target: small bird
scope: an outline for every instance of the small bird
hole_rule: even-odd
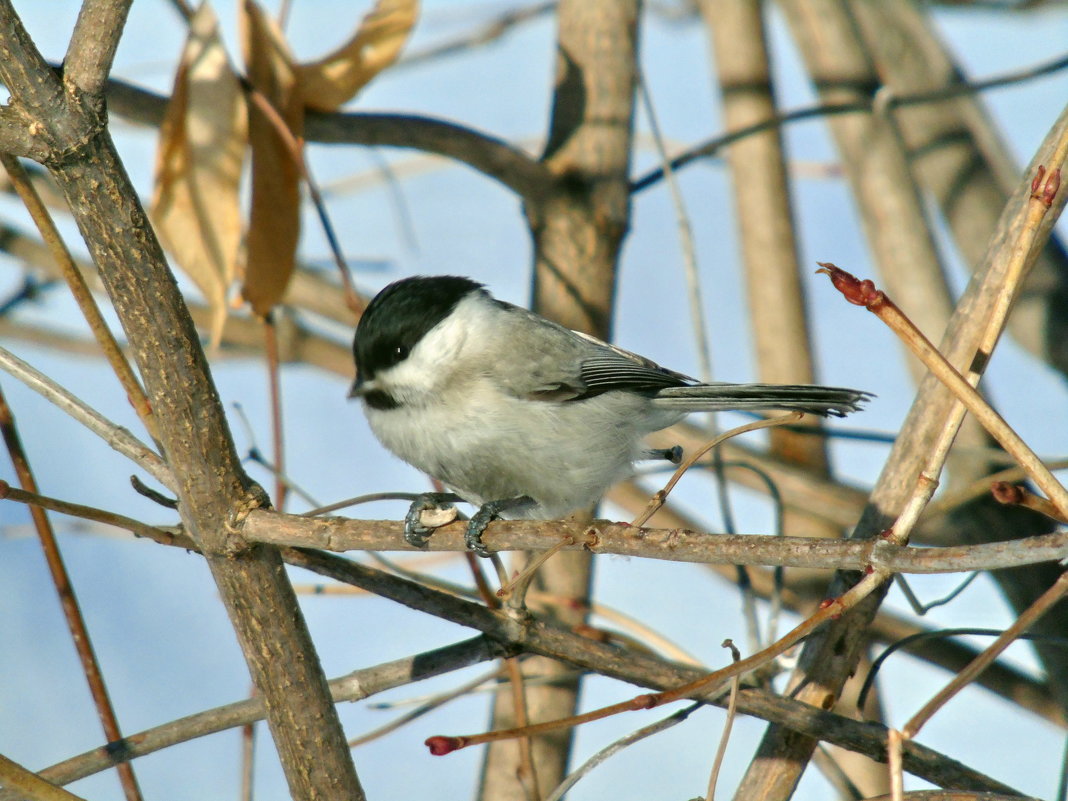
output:
[[[528,310],[493,298],[481,283],[458,276],[416,276],[390,283],[370,302],[356,328],[353,346],[357,374],[348,397],[361,399],[371,430],[388,450],[445,485],[452,493],[424,493],[412,506],[405,520],[405,537],[410,544],[425,547],[430,531],[419,522],[421,512],[459,499],[479,507],[467,528],[466,545],[481,557],[490,555],[480,538],[491,519],[507,516],[550,520],[594,505],[612,484],[630,475],[634,462],[651,454],[665,459],[670,452],[643,450],[642,437],[678,422],[690,413],[726,410],[795,410],[825,416],[843,416],[858,409],[871,394],[851,389],[808,385],[702,383],[637,355],[562,326]]]

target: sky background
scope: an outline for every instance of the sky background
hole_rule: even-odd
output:
[[[247,696],[249,676],[209,574],[200,558],[122,534],[87,536],[75,522],[56,517],[61,546],[126,734]],[[409,273],[457,273],[485,282],[502,299],[526,304],[531,246],[519,204],[506,191],[467,168],[406,153],[311,145],[308,152],[361,289],[370,292]],[[40,552],[23,507],[0,504],[0,753],[36,769],[101,744],[102,736]],[[467,124],[539,152],[551,97],[553,20],[547,16],[519,28],[494,45],[421,66],[400,66],[380,76],[352,105],[357,109],[421,113]],[[288,366],[283,375],[288,472],[323,503],[370,491],[425,489],[426,480],[382,451],[345,393],[349,378]],[[661,186],[637,196],[621,267],[616,342],[675,369],[698,371],[680,249],[668,192]],[[698,566],[609,557],[597,560],[595,596],[636,616],[711,664],[723,664],[722,639],[745,643],[736,592]],[[169,516],[130,490],[131,465],[13,380],[0,375],[43,493],[163,523]],[[927,726],[920,739],[1034,796],[1053,797],[1063,733],[977,690],[955,700]],[[868,411],[841,426],[894,432],[907,411],[913,393],[897,344],[873,317],[841,301],[825,279],[807,276],[821,382],[860,387],[878,395]],[[720,162],[686,168],[679,176],[695,234],[716,377],[739,381],[753,377],[728,180]],[[438,760],[421,745],[429,734],[477,732],[486,720],[486,698],[467,697],[353,753],[362,782],[372,799],[470,797],[480,756],[473,748]],[[301,601],[328,677],[464,639],[472,632],[370,597],[315,596]],[[642,65],[669,148],[680,148],[723,131],[702,25],[671,22],[652,14],[642,30]],[[787,128],[804,265],[830,260],[864,277],[874,273],[846,184],[832,174],[835,152],[822,121]],[[569,798],[686,798],[702,792],[724,716],[712,708],[601,766],[575,788]],[[968,75],[981,78],[1060,56],[1068,39],[1068,8],[1056,5],[1025,14],[937,9],[939,29]],[[992,361],[986,385],[1011,424],[1045,457],[1068,454],[1064,381],[1006,340]],[[194,799],[237,797],[240,737],[228,731],[140,759],[134,765],[147,798]],[[185,31],[166,0],[137,0],[117,56],[114,75],[168,92]],[[1019,162],[1028,161],[1068,98],[1068,77],[1062,74],[983,95]],[[102,363],[18,342],[0,342],[121,424],[141,431],[122,393]],[[254,444],[232,413],[240,403],[260,448],[270,449],[265,367],[261,364],[230,360],[214,367],[241,453]],[[297,57],[310,59],[334,47],[354,28],[365,3],[296,0],[288,29]],[[468,30],[514,3],[426,1],[409,53]],[[884,685],[890,724],[902,725],[949,677],[899,656]],[[60,60],[79,5],[65,0],[15,3],[46,58]],[[955,602],[928,617],[927,625],[1007,626],[1013,618],[983,577]],[[773,14],[772,39],[783,106],[793,109],[815,99],[783,27]],[[144,197],[151,191],[155,132],[117,121],[113,129],[125,162]],[[887,451],[882,444],[833,443],[838,472],[864,485],[875,481]],[[576,757],[583,759],[617,737],[668,713],[658,710],[590,724],[578,732]],[[748,763],[764,723],[738,719],[719,786],[729,793]],[[83,332],[76,308],[59,289],[19,312],[20,318]],[[283,799],[288,794],[264,727],[257,757],[257,799]],[[349,703],[339,708],[347,733],[358,735],[398,714]],[[682,503],[718,526],[709,481],[695,477],[680,488]],[[376,176],[384,159],[398,172],[418,168],[400,183],[411,231],[401,221],[391,193]],[[587,707],[629,698],[634,689],[597,677],[587,683]],[[72,791],[94,799],[122,798],[113,772],[72,784]],[[739,531],[770,532],[771,510],[743,500],[737,510]],[[487,665],[385,696],[396,700],[451,686],[489,669]],[[301,250],[309,260],[326,260],[327,248],[309,210]],[[922,598],[933,599],[956,585],[958,577],[927,577],[911,582]],[[796,798],[802,801],[827,798],[827,784],[810,769]],[[19,265],[7,261],[0,273],[0,299],[20,286]],[[230,44],[236,44],[234,3],[214,3]],[[404,506],[383,504],[358,510],[368,518],[399,518]],[[2,218],[30,227],[16,201],[0,197]],[[634,163],[637,175],[657,162],[647,138]],[[943,247],[955,287],[967,280],[952,248]],[[1010,658],[1029,669],[1036,664],[1025,647],[1013,646]],[[373,178],[360,192],[345,188],[352,176]],[[72,247],[84,252],[69,221],[61,221]],[[460,565],[440,569],[444,576],[464,580]],[[13,480],[10,466],[0,459],[0,479]],[[270,477],[252,465],[251,474],[268,485]],[[295,571],[294,582],[309,583],[315,578]],[[888,603],[905,608],[896,588]]]

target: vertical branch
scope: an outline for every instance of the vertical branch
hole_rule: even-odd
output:
[[[812,357],[781,132],[777,127],[734,143],[727,150],[741,239],[750,313],[761,381],[788,383],[815,383],[815,371]],[[762,4],[745,0],[703,0],[701,8],[712,35],[716,69],[720,85],[727,130],[738,130],[776,116]],[[773,428],[770,443],[773,454],[805,466],[822,476],[828,475],[828,462],[823,438]],[[872,796],[885,792],[885,772],[863,757],[843,753],[843,769]],[[809,515],[786,510],[784,523],[790,533],[837,538],[841,530]]]
[[[816,383],[801,281],[794,221],[780,127],[774,127],[728,146],[726,156],[731,175],[760,381],[784,383]],[[715,66],[722,96],[726,129],[735,130],[772,119],[777,115],[761,4],[747,0],[701,0],[701,10],[712,37]],[[772,453],[826,473],[827,463],[823,439],[782,429],[770,431]]]
[[[838,147],[860,214],[865,233],[884,286],[908,312],[920,329],[935,338],[943,330],[952,310],[952,301],[939,256],[901,137],[892,117],[883,109],[870,113],[834,115],[826,121]],[[781,4],[793,37],[797,44],[823,103],[871,103],[880,82],[862,41],[850,4],[832,0],[786,0]],[[910,363],[918,382],[924,371]]]
[[[847,170],[876,260],[887,284],[898,284],[910,314],[923,330],[943,331],[951,306],[939,261],[896,125],[885,111],[871,114],[840,115],[829,122]],[[868,101],[879,83],[863,45],[850,5],[830,0],[785,0],[782,4],[789,25],[824,102]],[[935,442],[957,433],[961,417],[951,420],[952,401],[927,379],[909,420],[926,430],[923,438],[902,432],[870,506],[853,536],[868,537],[889,526],[900,512]],[[856,664],[865,639],[864,630],[881,601],[882,592],[876,592],[854,611],[819,632],[805,646],[791,685],[799,687],[797,698],[817,706],[835,701]],[[815,741],[774,726],[768,729],[739,791],[739,798],[772,801],[790,796],[811,756]],[[966,327],[977,325],[983,313],[965,304],[954,317]],[[831,592],[838,594],[855,579],[842,574]],[[978,341],[973,330],[969,354],[959,353],[965,365],[969,365]],[[1001,276],[991,269],[983,278],[996,282]],[[989,297],[980,302],[989,311]]]
[[[121,31],[120,4],[106,1],[86,3],[68,57],[66,86],[45,62],[27,34],[9,0],[0,0],[0,78],[10,91],[13,104],[46,151],[40,157],[62,190],[126,333],[157,419],[160,442],[174,474],[182,521],[206,556],[255,683],[265,698],[268,720],[293,798],[364,798],[308,631],[276,548],[246,545],[238,531],[246,512],[264,503],[263,492],[242,471],[196,330],[141,205],[106,129],[102,95],[92,95]],[[78,75],[86,76],[84,88],[69,82]]]
[[[528,200],[526,210],[534,242],[533,306],[537,311],[569,327],[603,337],[610,336],[617,260],[629,222],[629,178],[637,72],[638,0],[563,0],[558,7],[557,73],[548,140],[543,160],[552,178],[550,189],[536,201]],[[561,608],[557,615],[566,626],[583,622],[592,568],[589,553],[561,552],[540,569],[535,588],[545,593],[578,601],[570,608]],[[517,751],[513,743],[490,746],[483,772],[482,797],[500,801],[523,798],[515,777]],[[528,689],[527,698],[531,723],[571,715],[577,703],[578,681],[572,679]],[[570,730],[533,738],[534,763],[542,786],[557,786],[564,777],[572,736]],[[543,657],[525,661],[525,669],[551,675],[569,671],[563,665]],[[511,726],[504,699],[495,704],[494,728]]]
[[[1015,185],[1018,168],[995,132],[977,96],[963,95],[938,102],[902,107],[894,112],[913,157],[914,173],[938,203],[958,248],[973,271],[981,269],[987,256],[988,244]],[[934,30],[931,20],[912,1],[896,3],[854,3],[856,15],[882,81],[898,95],[934,90],[963,81],[963,77]],[[1008,322],[1015,340],[1065,374],[1068,367],[1068,257],[1054,238],[1037,255]],[[955,513],[955,519],[978,521],[956,527],[967,542],[978,543],[1032,535],[1048,530],[1048,521],[1019,509],[998,505],[986,495]],[[993,577],[1017,613],[1027,608],[1058,577],[1056,565],[1037,565],[1031,568],[996,571]],[[1060,650],[1039,639],[1034,645],[1063,704],[1068,704],[1068,673]],[[987,460],[971,456],[951,462],[953,484],[958,486],[979,480],[999,468]],[[1068,623],[1068,604],[1062,604],[1039,621],[1036,631],[1061,632]],[[961,434],[975,445],[993,444],[966,421]]]

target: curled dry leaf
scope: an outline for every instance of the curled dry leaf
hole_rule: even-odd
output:
[[[306,107],[321,111],[334,111],[350,99],[379,72],[396,60],[411,31],[418,14],[418,0],[378,0],[373,8],[364,18],[352,38],[332,53],[317,61],[301,64],[297,68]]]
[[[154,189],[150,214],[162,244],[205,296],[211,310],[210,338],[213,345],[219,341],[227,313],[226,294],[237,273],[242,229],[239,186],[248,134],[244,96],[219,36],[217,20],[208,4],[203,4],[193,17],[169,105],[161,127]]]
[[[249,139],[252,151],[251,188],[251,206],[247,247],[247,268],[242,293],[257,315],[266,316],[284,294],[295,265],[295,254],[300,232],[300,152],[298,143],[303,131],[303,99],[295,69],[295,62],[276,23],[257,3],[248,0],[243,4],[242,31],[249,84],[256,95],[249,102]],[[265,114],[264,104],[269,105],[273,112]]]

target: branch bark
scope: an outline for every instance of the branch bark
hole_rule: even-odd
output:
[[[63,192],[122,323],[159,423],[159,439],[175,476],[182,520],[203,551],[227,608],[256,685],[266,700],[269,724],[294,798],[363,797],[310,637],[276,548],[244,544],[234,533],[234,525],[249,509],[265,504],[264,494],[244,473],[235,452],[199,340],[166,261],[106,129],[102,95],[96,94],[120,31],[98,27],[124,19],[122,3],[91,3],[84,8],[71,49],[81,65],[74,72],[87,86],[61,82],[33,45],[9,0],[0,0],[0,75],[17,109],[32,123],[45,152],[38,154]]]
[[[542,197],[523,197],[534,245],[533,309],[558,323],[606,339],[610,336],[617,263],[629,220],[629,170],[632,147],[640,2],[636,0],[561,0],[557,10],[557,70],[547,144],[542,162],[552,180]],[[592,576],[592,562],[589,553],[558,554],[537,572],[534,588],[555,596],[576,599],[573,608],[558,611],[561,622],[571,626],[583,623]],[[511,742],[490,745],[483,770],[482,797],[494,801],[525,801],[523,791],[514,778],[517,755]],[[578,680],[562,677],[563,681],[527,689],[530,722],[572,715],[578,699]],[[571,745],[571,733],[566,731],[533,739],[534,763],[541,786],[554,787],[564,778]],[[530,659],[523,669],[551,675],[568,673],[568,668],[550,660]],[[495,705],[494,727],[511,726],[510,704],[502,695]]]

